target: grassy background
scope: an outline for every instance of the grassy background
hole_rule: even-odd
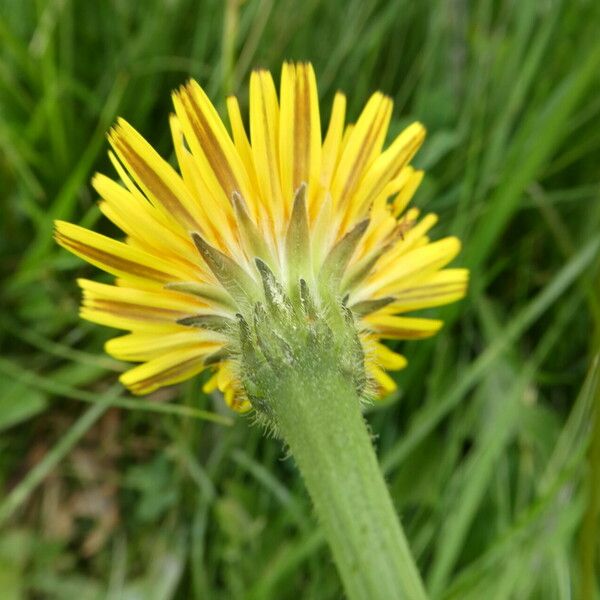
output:
[[[3,598],[97,599],[340,599],[340,585],[292,461],[283,459],[280,446],[238,417],[230,427],[204,420],[203,409],[227,414],[219,399],[202,395],[199,380],[134,401],[114,382],[122,366],[102,353],[109,330],[78,321],[76,275],[99,276],[51,242],[52,218],[63,218],[111,232],[99,215],[88,180],[96,169],[109,173],[104,133],[118,114],[126,117],[167,157],[172,153],[167,122],[171,89],[193,75],[222,109],[226,93],[237,92],[245,105],[249,69],[265,65],[277,72],[283,59],[311,59],[318,74],[324,117],[337,87],[348,93],[350,117],[355,117],[370,92],[380,88],[395,98],[392,134],[416,117],[426,124],[430,135],[417,161],[428,173],[415,203],[441,215],[437,235],[450,231],[463,237],[466,247],[458,262],[473,269],[469,299],[441,312],[449,325],[433,341],[403,345],[411,366],[398,377],[401,393],[368,414],[392,493],[433,598],[540,599],[593,598],[597,596],[600,453],[599,381],[594,359],[599,342],[598,255],[600,233],[600,5],[592,0],[428,0],[423,2],[348,0],[148,1],[0,0],[0,593]]]

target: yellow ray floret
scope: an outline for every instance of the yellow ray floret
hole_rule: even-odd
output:
[[[250,315],[254,304],[275,293],[282,305],[298,296],[300,284],[312,291],[316,310],[328,314],[330,302],[351,312],[364,358],[364,370],[379,395],[391,392],[397,385],[388,372],[405,368],[406,358],[381,343],[381,339],[406,340],[428,338],[440,330],[442,321],[405,314],[457,301],[467,292],[468,271],[446,266],[460,253],[460,241],[452,236],[431,243],[429,236],[438,219],[408,206],[424,175],[409,163],[424,141],[425,128],[415,122],[386,144],[393,106],[390,98],[378,92],[372,95],[354,123],[346,123],[346,96],[337,92],[322,136],[316,76],[310,63],[285,63],[278,88],[268,70],[256,70],[250,77],[248,130],[236,97],[227,98],[228,128],[200,85],[192,80],[173,93],[174,114],[169,117],[177,167],[164,160],[134,128],[121,118],[110,132],[111,158],[120,182],[99,174],[92,179],[104,215],[124,233],[120,241],[63,221],[56,221],[56,240],[66,249],[115,277],[114,285],[79,279],[83,294],[81,317],[126,332],[106,343],[106,351],[117,359],[140,363],[122,375],[121,382],[138,395],[188,379],[208,368],[214,371],[204,385],[205,392],[221,391],[228,405],[241,412],[252,408],[241,378],[236,321]]]

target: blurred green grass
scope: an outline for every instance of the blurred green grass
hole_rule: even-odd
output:
[[[348,93],[350,117],[355,117],[370,92],[380,88],[395,99],[392,134],[414,118],[426,123],[430,135],[417,161],[428,173],[415,203],[441,215],[437,235],[450,231],[463,237],[465,249],[458,262],[473,269],[469,299],[440,312],[449,324],[435,340],[403,346],[411,365],[398,376],[401,393],[368,415],[393,496],[433,598],[558,599],[599,597],[600,424],[597,355],[600,338],[598,287],[600,215],[600,5],[590,0],[367,1],[173,0],[78,2],[74,0],[0,1],[0,491],[0,588],[3,598],[87,598],[339,599],[341,588],[295,468],[279,446],[242,418],[227,426],[202,419],[206,410],[230,417],[217,399],[203,395],[196,380],[147,400],[132,399],[114,382],[121,365],[102,354],[107,330],[78,321],[75,275],[97,273],[53,245],[52,219],[61,218],[111,231],[101,218],[88,182],[95,169],[110,173],[104,134],[117,115],[124,116],[166,156],[172,155],[168,129],[169,91],[190,76],[197,78],[222,110],[226,93],[238,93],[245,104],[249,69],[263,65],[277,72],[283,59],[311,60],[317,70],[324,118],[336,88]]]

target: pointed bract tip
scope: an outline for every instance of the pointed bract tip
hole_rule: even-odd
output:
[[[304,201],[306,195],[307,187],[307,183],[303,181],[300,184],[295,192],[294,197],[294,202]]]
[[[191,236],[193,241],[201,255],[204,255],[210,246],[198,232],[191,232]]]
[[[306,220],[306,199],[307,185],[304,181],[297,189],[294,195],[293,205],[292,210],[291,222],[297,221]]]
[[[254,259],[256,266],[260,273],[262,277],[267,276],[272,276],[273,274],[271,270],[268,266],[261,258],[257,257]]]
[[[370,220],[371,219],[367,218],[358,223],[351,232],[356,232],[361,234],[361,235],[366,231],[370,224]]]
[[[236,190],[234,190],[231,195],[231,200],[234,205],[243,203],[243,199],[240,193]]]

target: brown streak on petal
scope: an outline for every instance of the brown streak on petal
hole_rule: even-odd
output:
[[[445,296],[458,293],[462,293],[466,290],[466,286],[455,287],[457,288],[453,288],[439,292],[424,295],[404,296],[401,295],[396,297],[396,300],[391,306],[401,305],[410,302],[421,301]]]
[[[179,222],[188,226],[198,226],[195,220],[169,186],[164,182],[138,153],[128,144],[126,140],[119,136],[114,138],[114,142],[117,148],[129,165],[132,171],[136,173],[145,186],[149,189],[152,194]]]
[[[173,377],[181,374],[187,370],[191,366],[199,361],[200,353],[199,356],[190,358],[151,376],[134,383],[129,386],[132,391],[140,390],[158,384],[162,381],[173,378]]]
[[[181,97],[190,118],[190,122],[193,130],[204,153],[216,177],[228,198],[229,198],[234,191],[240,192],[240,186],[234,174],[231,169],[217,137],[210,126],[204,114],[193,97],[191,90],[186,90],[182,92]]]
[[[466,282],[458,282],[447,282],[435,284],[423,284],[422,286],[418,286],[410,288],[406,288],[401,291],[395,296],[400,297],[399,295],[404,294],[409,294],[412,292],[421,292],[424,288],[431,289],[438,289],[443,288],[449,286],[457,286],[466,287]]]
[[[384,187],[386,183],[387,183],[399,175],[401,170],[405,167],[407,163],[417,150],[420,144],[419,138],[415,137],[402,150],[403,159],[399,166],[395,171],[391,173],[388,171],[383,171],[379,178],[373,183],[371,190],[363,201],[363,206],[373,199]]]
[[[271,130],[272,126],[272,120],[268,113],[266,103],[267,94],[263,74],[263,72],[260,72],[261,102],[261,108],[263,115],[263,119],[265,127],[265,146],[267,154],[267,163],[269,166],[269,171],[268,175],[270,183],[270,187],[271,193],[276,193],[280,188],[280,184],[277,179],[277,175],[279,167],[277,159],[273,154],[272,140],[274,137]],[[273,198],[274,202],[278,200],[278,198]]]
[[[377,114],[378,119],[374,122],[369,131],[362,147],[360,151],[356,157],[345,183],[343,190],[338,201],[341,204],[350,194],[353,190],[357,182],[358,177],[361,175],[367,159],[378,136],[386,120],[386,111],[381,111],[381,106],[387,99],[382,95]]]
[[[303,182],[308,180],[308,170],[310,162],[310,151],[309,138],[310,140],[309,90],[307,74],[307,70],[304,65],[300,65],[296,68],[295,91],[294,124],[294,160],[293,189],[296,190]]]
[[[293,111],[292,130],[291,135],[293,147],[292,164],[292,189],[296,189],[298,182],[301,177],[301,156],[302,146],[301,141],[302,127],[302,123],[300,119],[300,106],[301,100],[299,92],[299,68],[295,64],[292,68],[294,73],[293,78],[293,103],[294,101]]]
[[[97,310],[127,318],[149,321],[168,321],[173,320],[174,324],[176,320],[188,314],[185,311],[140,305],[126,302],[100,299],[94,298],[84,299],[85,306],[90,309]]]
[[[366,325],[381,337],[392,339],[408,340],[415,339],[421,339],[433,336],[438,330],[424,330],[426,331],[411,329],[405,329],[398,327],[387,327],[371,324]]]
[[[56,237],[57,241],[66,247],[72,250],[124,273],[130,274],[138,277],[160,282],[166,282],[172,280],[173,276],[163,272],[103,251],[83,243],[74,240],[65,236],[58,231]]]

